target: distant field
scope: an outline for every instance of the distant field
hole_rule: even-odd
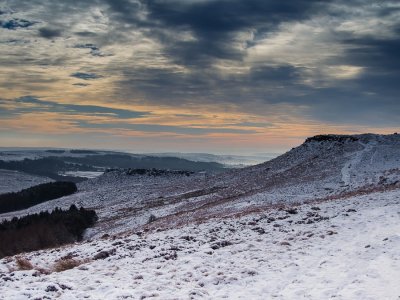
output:
[[[32,175],[17,171],[7,170],[0,169],[0,194],[12,192],[16,192],[30,187],[39,184],[53,181],[52,179],[45,177],[38,176]]]
[[[90,178],[95,178],[103,174],[105,172],[89,171],[66,171],[68,172],[63,172],[59,173],[59,175],[64,176],[80,177],[85,178],[92,179]]]

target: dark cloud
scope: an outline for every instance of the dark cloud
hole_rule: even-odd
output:
[[[96,33],[88,31],[81,31],[77,32],[74,32],[75,35],[82,37],[96,37],[97,35]]]
[[[45,24],[58,24],[58,29],[43,27],[50,32],[39,32],[43,37],[54,38],[60,34],[73,36],[73,48],[84,49],[92,56],[105,56],[101,50],[110,45],[122,52],[135,51],[134,46],[141,43],[139,36],[158,43],[160,50],[135,56],[139,61],[129,60],[124,55],[124,61],[115,60],[102,69],[92,65],[78,67],[82,70],[90,70],[91,73],[78,72],[69,75],[85,81],[102,78],[101,74],[118,74],[119,81],[115,83],[116,98],[131,102],[132,95],[153,104],[175,105],[220,103],[234,104],[243,109],[256,113],[272,104],[289,104],[300,107],[310,107],[307,117],[332,122],[336,121],[369,124],[393,124],[399,121],[400,109],[398,81],[400,77],[400,18],[396,18],[400,8],[395,7],[396,1],[381,1],[379,6],[374,1],[350,0],[321,1],[317,0],[280,1],[276,0],[225,0],[195,1],[173,0],[91,0],[87,1],[69,0],[64,1],[16,0],[15,8],[28,11],[33,7],[42,7]],[[269,55],[264,55],[265,61],[248,62],[249,49],[294,25],[304,23],[313,24],[326,34],[321,41],[326,47],[315,53],[315,57],[326,55],[326,60],[310,65],[302,61],[301,51],[307,54],[307,49],[296,49],[291,53],[282,52],[283,56],[298,55],[298,62],[271,61]],[[8,57],[0,62],[11,65],[65,65],[68,61],[65,56],[56,60],[45,57],[22,57],[15,53],[16,61],[11,61]],[[343,78],[335,77],[331,69],[340,66],[362,67],[360,74]],[[74,32],[68,32],[83,13],[96,11],[90,27],[73,27]],[[13,29],[32,26],[28,20],[14,19],[15,23],[0,23],[2,28]],[[221,63],[226,68],[244,67],[239,72],[224,72],[217,68]],[[149,61],[162,62],[152,65],[140,61],[141,57]],[[108,21],[96,28],[102,16]],[[310,30],[309,37],[319,35]],[[328,24],[319,24],[321,17]],[[313,51],[312,39],[308,48]],[[340,30],[334,27],[341,23]],[[344,50],[335,52],[336,47]],[[368,18],[373,18],[370,26]]]
[[[163,68],[151,68],[121,67],[125,77],[120,82],[120,94],[132,95],[132,91],[139,92],[148,100],[172,104],[181,102],[204,101],[228,101],[238,103],[244,100],[264,98],[270,91],[269,87],[279,82],[283,85],[290,86],[297,85],[300,76],[297,68],[289,65],[275,66],[256,65],[252,67],[249,73],[225,76],[220,74],[214,70],[215,63],[219,60],[224,60],[241,63],[246,55],[246,49],[235,47],[238,33],[249,31],[255,32],[255,39],[263,37],[277,30],[279,25],[284,22],[305,20],[315,14],[319,13],[322,6],[327,4],[331,1],[297,1],[285,2],[272,0],[268,1],[255,0],[243,1],[238,0],[228,1],[198,1],[194,2],[180,1],[142,1],[140,6],[127,1],[110,4],[110,9],[115,13],[114,21],[118,22],[123,19],[122,26],[130,24],[143,29],[146,35],[159,41],[163,47],[163,53],[176,64],[181,65],[191,71],[183,73]],[[137,11],[140,7],[146,12],[148,17],[145,21],[137,17]],[[180,35],[187,32],[194,37],[188,40],[180,39]],[[270,101],[279,102],[282,98],[273,100],[269,97]]]
[[[273,103],[285,102],[290,103],[296,103],[301,100],[291,95],[294,93],[305,92],[311,93],[313,89],[309,87],[302,86],[299,82],[301,78],[300,72],[301,68],[286,65],[280,66],[265,66],[261,65],[252,68],[247,72],[240,74],[227,75],[218,73],[213,69],[203,68],[205,69],[198,68],[189,73],[179,72],[173,72],[169,70],[161,68],[138,68],[133,71],[128,69],[119,83],[121,96],[129,99],[133,90],[144,98],[150,101],[173,105],[181,105],[197,103],[209,103],[222,102],[234,103],[239,105],[254,100],[258,102]]]
[[[23,39],[6,39],[8,40],[0,41],[1,44],[3,44],[20,45],[25,44],[29,44],[31,41]]]
[[[103,0],[108,6],[111,14],[115,15],[116,21],[127,25],[130,24],[136,24],[141,22],[139,16],[139,14],[142,10],[143,3],[141,1],[119,0],[118,1],[112,0]]]
[[[14,30],[18,29],[19,28],[27,28],[32,26],[38,23],[39,22],[30,21],[23,19],[10,19],[12,20],[4,21],[0,21],[0,27],[5,29]]]
[[[397,58],[400,52],[400,30],[396,37],[384,38],[377,36],[347,39],[343,42],[351,46],[351,50],[348,50],[344,59],[357,65],[366,66],[375,70],[400,70],[400,62]],[[399,24],[400,26],[400,19]]]
[[[90,55],[99,57],[112,56],[112,54],[106,54],[102,52],[101,51],[99,47],[98,48],[95,44],[89,43],[85,43],[87,44],[78,44],[74,46],[74,48],[83,49],[90,49]]]
[[[385,125],[398,126],[400,123],[400,103],[398,100],[399,91],[400,63],[398,56],[400,52],[400,32],[393,31],[398,35],[389,37],[375,35],[361,36],[338,35],[342,38],[342,43],[349,48],[342,57],[336,60],[336,63],[362,67],[365,70],[358,76],[329,88],[313,89],[310,93],[308,99],[300,99],[301,103],[311,102],[315,103],[313,110],[315,111],[314,116],[321,120],[328,120],[332,122],[342,121],[343,122],[354,122],[365,125]],[[400,24],[399,19],[397,26]]]
[[[150,0],[144,2],[149,15],[149,22],[145,25],[152,29],[151,34],[159,37],[166,47],[168,55],[178,63],[191,66],[205,66],[213,63],[215,59],[241,60],[245,52],[231,47],[238,32],[245,30],[257,30],[260,35],[266,34],[276,29],[281,22],[300,20],[307,18],[317,11],[317,5],[320,1],[306,0],[292,1],[262,0],[243,0],[201,1],[191,3],[184,1],[164,1]],[[165,34],[165,28],[172,30],[180,31],[189,30],[194,36],[195,40],[187,41],[178,41]],[[119,14],[125,14],[122,9]]]
[[[39,29],[39,36],[40,36],[47,39],[54,39],[54,38],[62,36],[62,30],[54,28],[50,28],[44,27]]]
[[[367,94],[368,89],[365,86],[363,90],[349,90],[334,88],[320,90],[308,96],[308,99],[298,99],[302,103],[317,104],[310,106],[312,115],[315,120],[327,122],[334,124],[354,124],[372,127],[386,127],[384,126],[398,127],[400,123],[400,107],[397,101],[393,98],[376,94]]]
[[[108,116],[123,119],[139,118],[147,115],[150,113],[130,110],[120,109],[116,109],[102,106],[90,105],[65,104],[54,102],[41,100],[35,97],[31,96],[26,96],[17,99],[13,101],[8,101],[8,105],[13,103],[18,104],[16,108],[9,111],[15,114],[20,114],[32,112],[58,112],[66,114],[76,114],[99,115]],[[29,104],[29,106],[24,107],[24,104]],[[1,101],[0,104],[1,107]]]
[[[87,44],[78,44],[74,46],[74,48],[85,49],[89,49],[95,51],[99,51],[99,49],[96,45],[89,43],[85,43]]]
[[[77,72],[73,73],[69,76],[84,80],[92,80],[99,79],[103,77],[102,75],[99,75],[95,73],[90,73]]]
[[[290,82],[295,82],[300,80],[301,76],[300,72],[301,68],[289,65],[273,66],[268,66],[259,65],[251,68],[249,75],[249,82],[279,82],[283,84]]]
[[[395,124],[399,121],[400,105],[398,99],[400,71],[400,61],[398,57],[400,50],[400,19],[390,27],[395,35],[362,35],[355,31],[346,33],[331,31],[333,41],[347,50],[340,56],[333,55],[319,67],[347,65],[364,68],[360,75],[343,79],[332,77],[328,78],[306,75],[319,70],[314,65],[309,69],[283,63],[272,65],[257,64],[252,66],[248,72],[227,75],[216,72],[214,66],[218,59],[242,63],[246,54],[246,48],[235,48],[235,39],[238,33],[252,28],[256,33],[253,39],[246,43],[248,48],[254,46],[259,38],[264,38],[280,30],[279,25],[285,22],[296,21],[300,22],[309,20],[315,16],[328,15],[341,21],[351,21],[354,16],[352,12],[353,6],[359,9],[371,9],[361,1],[335,1],[344,7],[341,15],[329,10],[329,1],[201,1],[197,2],[173,1],[144,1],[148,14],[147,23],[136,23],[149,29],[148,35],[160,41],[168,58],[190,70],[186,72],[156,68],[125,69],[124,78],[120,83],[122,92],[139,91],[144,98],[150,101],[176,105],[184,103],[226,102],[248,107],[257,113],[259,104],[289,103],[293,105],[308,106],[310,115],[315,119],[335,122],[335,121],[364,124]],[[396,13],[396,9],[392,10],[384,5],[369,13],[383,18]],[[193,39],[180,40],[178,35],[186,31],[193,35]],[[121,8],[118,14],[125,14]],[[254,107],[249,103],[255,101]]]

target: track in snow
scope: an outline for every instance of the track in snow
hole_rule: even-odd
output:
[[[349,186],[351,183],[352,172],[356,165],[361,164],[360,163],[363,157],[363,156],[372,151],[373,148],[375,147],[376,143],[365,143],[359,142],[359,144],[365,147],[361,150],[351,155],[350,159],[346,162],[341,171],[342,177],[342,181],[344,185]],[[373,157],[371,155],[371,161]]]

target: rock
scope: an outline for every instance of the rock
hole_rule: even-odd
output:
[[[104,259],[110,256],[111,255],[115,254],[116,250],[114,249],[107,251],[101,251],[94,256],[95,261],[96,260],[100,259]]]
[[[263,228],[259,227],[254,227],[256,228],[252,228],[252,230],[258,232],[260,234],[265,234],[265,230]]]
[[[59,287],[63,290],[72,290],[72,288],[68,286],[63,284],[59,284]]]
[[[192,236],[182,236],[181,239],[183,239],[187,241],[191,241],[195,242],[197,240]]]
[[[216,250],[220,248],[221,248],[232,245],[232,243],[228,241],[222,241],[215,243],[209,247],[211,247],[211,249]]]
[[[47,287],[45,291],[48,292],[57,292],[58,290],[55,286],[51,285]]]
[[[289,208],[291,209],[286,209],[285,211],[290,214],[297,214],[298,212],[296,208]]]

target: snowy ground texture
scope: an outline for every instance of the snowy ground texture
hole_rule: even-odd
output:
[[[366,134],[348,137],[329,135],[324,139],[314,138],[278,157],[263,164],[236,170],[232,170],[218,174],[197,173],[189,176],[169,173],[160,176],[138,175],[129,175],[124,171],[114,171],[78,184],[79,193],[43,203],[22,211],[0,215],[0,219],[17,217],[58,207],[67,208],[72,204],[96,210],[99,220],[95,227],[87,233],[87,238],[101,237],[105,232],[113,234],[139,229],[149,221],[150,214],[157,217],[154,227],[168,228],[204,220],[211,217],[231,216],[251,211],[262,211],[277,204],[302,203],[319,199],[335,199],[340,197],[374,191],[400,185],[400,135],[381,135]]]
[[[52,179],[45,177],[38,176],[32,175],[25,173],[16,171],[0,169],[0,194],[12,192],[16,192],[30,187],[44,183],[53,181]]]
[[[212,219],[204,223],[163,231],[130,233],[126,235],[108,236],[99,239],[57,249],[52,249],[20,255],[32,264],[33,270],[19,271],[15,257],[0,260],[0,299],[217,299],[400,299],[400,189],[393,190],[292,207],[282,207],[234,218]],[[81,264],[72,269],[58,272],[54,271],[62,260]]]
[[[354,136],[319,136],[309,139],[305,143],[270,161],[259,165],[217,174],[196,173],[189,176],[172,172],[155,175],[140,175],[124,170],[113,171],[79,184],[76,194],[39,204],[26,210],[0,215],[0,219],[24,215],[58,207],[66,208],[73,204],[95,209],[99,216],[97,225],[86,232],[86,241],[79,244],[29,253],[0,260],[0,299],[297,299],[400,299],[400,135],[381,135],[366,134]],[[156,220],[148,225],[149,215],[156,215]]]

